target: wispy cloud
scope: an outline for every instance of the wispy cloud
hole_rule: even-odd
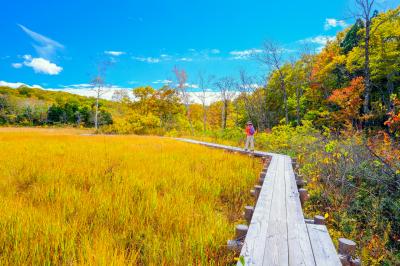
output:
[[[23,57],[25,61],[23,63],[24,66],[31,67],[34,71],[36,73],[41,73],[49,75],[58,75],[63,69],[62,67],[58,66],[55,64],[46,59],[42,58],[34,58],[33,59],[31,55],[24,55]]]
[[[262,53],[262,50],[260,49],[252,48],[254,49],[240,50],[235,50],[230,52],[230,54],[232,57],[232,59],[239,60],[245,60],[249,59],[252,55],[260,53]]]
[[[132,57],[134,60],[142,62],[153,63],[160,63],[161,61],[161,59],[160,58],[150,57]]]
[[[334,36],[318,35],[320,36],[311,37],[298,41],[301,43],[311,43],[321,45],[327,45],[325,44],[329,41],[333,41],[335,38],[335,36]]]
[[[38,33],[33,31],[26,27],[20,24],[17,25],[30,37],[37,43],[32,45],[36,51],[39,55],[41,57],[46,59],[50,59],[55,55],[57,50],[65,48],[64,47],[64,46],[58,42]]]
[[[329,29],[339,27],[344,28],[348,26],[348,25],[344,20],[340,20],[332,18],[326,18],[324,26],[325,31],[326,30],[331,30]]]
[[[81,83],[79,84],[63,85],[60,87],[68,88],[72,87],[73,88],[92,88],[93,86],[93,84],[85,83]]]
[[[169,54],[165,52],[158,56],[133,56],[132,59],[140,62],[153,63],[159,63],[168,61],[183,62],[203,61],[208,60],[216,60],[221,58],[216,56],[222,52],[218,49],[205,49],[200,51],[191,48],[187,50],[187,51],[183,53],[179,53]]]
[[[12,65],[11,63],[12,67],[18,69],[23,67],[23,64],[21,63],[12,63]]]
[[[105,54],[113,56],[120,56],[126,53],[122,51],[104,51]]]
[[[151,82],[154,84],[170,84],[173,82],[171,80],[165,79],[163,80],[158,80]]]
[[[188,57],[183,57],[179,58],[175,61],[185,62],[189,62],[193,61],[193,59]]]

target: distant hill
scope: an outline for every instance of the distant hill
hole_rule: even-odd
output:
[[[92,126],[94,122],[94,112],[95,98],[82,96],[60,91],[53,91],[36,88],[32,88],[24,86],[18,88],[2,87],[0,89],[0,125],[26,125],[65,124],[88,126]],[[100,101],[100,124],[112,124],[112,110],[115,106],[114,102],[102,99]]]

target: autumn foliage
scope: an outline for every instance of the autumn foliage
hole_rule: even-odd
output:
[[[396,98],[394,98],[393,101],[394,108],[388,114],[389,118],[388,119],[384,124],[388,127],[390,131],[393,135],[398,136],[398,135],[400,131],[400,100]]]
[[[360,109],[362,104],[362,100],[361,96],[365,89],[363,77],[356,77],[351,81],[349,86],[339,89],[334,90],[330,97],[327,99],[332,103],[333,103],[339,107],[339,110],[333,113],[337,120],[347,122],[354,122],[360,118]]]

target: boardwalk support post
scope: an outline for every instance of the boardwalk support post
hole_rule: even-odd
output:
[[[227,246],[228,250],[230,250],[236,253],[240,253],[241,250],[243,246],[243,242],[235,240],[228,240],[227,242]]]
[[[248,226],[246,225],[240,224],[236,226],[236,234],[235,236],[236,240],[242,240],[244,239],[246,235],[248,230]]]
[[[296,174],[296,183],[299,189],[300,188],[303,188],[305,185],[306,187],[307,181],[304,180],[302,175],[300,174]]]
[[[251,191],[250,189],[250,192],[251,196],[255,197],[256,196],[255,191],[253,188]]]
[[[343,266],[356,266],[361,265],[361,262],[359,258],[353,258],[354,255],[356,250],[356,244],[354,241],[347,239],[343,238],[339,238],[339,242],[338,251],[340,260]]]
[[[227,248],[232,251],[239,253],[240,253],[241,250],[243,246],[245,236],[246,236],[248,229],[248,227],[249,226],[240,224],[236,226],[235,231],[235,240],[228,240],[227,243]]]
[[[263,187],[259,185],[255,185],[254,188],[255,193],[255,197],[257,200],[259,196],[262,188]]]
[[[297,159],[296,158],[292,158],[292,166],[294,170],[298,167],[297,163]]]
[[[266,164],[267,160],[267,158],[268,157],[264,156],[262,158],[262,163],[265,164]]]
[[[315,215],[314,218],[314,224],[321,225],[325,225],[325,219],[324,217],[319,215]]]
[[[244,218],[246,219],[247,223],[249,223],[250,224],[254,210],[254,207],[252,206],[245,206]]]
[[[266,176],[266,170],[263,170],[260,174],[261,175],[258,177],[263,178]]]
[[[302,189],[304,188],[300,189],[299,188],[299,192],[301,204],[303,206],[305,202],[309,197],[307,189]]]

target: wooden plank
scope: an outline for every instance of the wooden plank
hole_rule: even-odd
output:
[[[302,210],[292,165],[290,157],[285,157],[285,172],[286,190],[287,212],[288,241],[289,259],[289,265],[307,265],[314,266],[315,264],[312,248],[309,237]]]
[[[276,173],[275,184],[273,192],[273,196],[269,222],[266,241],[264,258],[263,261],[263,265],[288,265],[288,240],[287,219],[286,196],[285,169],[285,156],[277,156],[278,161],[278,165]]]
[[[246,265],[262,265],[265,251],[266,239],[271,209],[273,192],[275,187],[277,167],[278,167],[278,158],[274,156],[271,160],[259,198],[257,202],[245,241],[241,253],[244,259]],[[237,265],[242,265],[239,261]]]
[[[245,154],[249,154],[249,152],[245,152],[244,149],[236,147],[218,144],[200,141],[190,139],[180,138],[175,138],[175,139],[180,141],[189,143],[202,145],[210,147],[215,148],[221,149],[228,150]],[[279,154],[265,152],[261,151],[254,151],[253,155],[258,157],[271,156],[277,155]]]
[[[340,266],[342,265],[340,261],[337,253],[333,243],[329,235],[329,233],[325,225],[307,224],[307,227],[312,246],[315,261],[317,266]]]
[[[278,154],[256,151],[254,156],[271,156],[272,158],[266,174],[264,183],[261,190],[241,253],[247,265],[321,265],[341,265],[340,261],[325,225],[306,224],[304,218],[298,193],[297,186],[290,157]],[[241,153],[245,153],[243,149],[235,147],[185,139],[178,140]],[[237,265],[242,265],[239,261]]]

